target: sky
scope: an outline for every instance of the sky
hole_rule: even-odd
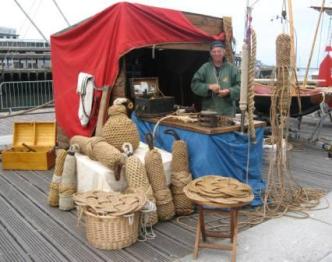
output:
[[[126,1],[185,11],[219,17],[226,16],[232,16],[234,36],[237,42],[236,50],[237,52],[241,49],[244,33],[245,12],[246,8],[247,0],[137,0],[135,1]],[[249,2],[253,7],[252,15],[253,19],[252,23],[257,35],[257,59],[268,65],[275,65],[275,40],[278,34],[289,31],[276,16],[280,16],[282,10],[283,0],[250,0]],[[293,13],[296,36],[297,64],[298,67],[306,67],[308,60],[318,19],[319,12],[309,8],[313,5],[320,6],[322,1],[316,0],[293,0]],[[52,34],[68,27],[55,5],[53,0],[17,0],[38,26],[44,35],[48,38]],[[42,39],[39,33],[28,20],[16,4],[14,0],[1,0],[1,5],[0,26],[15,28],[22,39]],[[103,0],[55,0],[70,23],[74,24],[101,11],[111,5],[121,1]],[[311,67],[318,67],[320,62],[325,55],[325,46],[329,44],[330,39],[330,17],[324,14],[321,25],[318,31],[317,39],[311,64]],[[332,6],[332,1],[327,0],[325,5]]]

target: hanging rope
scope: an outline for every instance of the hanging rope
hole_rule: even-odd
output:
[[[276,149],[271,156],[267,178],[267,186],[264,198],[264,206],[261,214],[263,219],[285,215],[297,216],[305,214],[304,210],[311,208],[318,204],[320,199],[323,195],[322,190],[314,189],[302,188],[294,179],[290,173],[287,161],[287,141],[289,125],[288,121],[289,117],[289,112],[291,101],[291,90],[290,73],[295,69],[290,67],[290,36],[286,34],[280,34],[276,41],[276,58],[277,62],[276,65],[277,83],[271,98],[271,111],[272,143],[276,145]]]
[[[249,48],[249,60],[248,81],[248,103],[248,132],[250,136],[250,141],[254,143],[256,142],[256,133],[254,125],[254,112],[255,108],[254,101],[254,80],[255,76],[256,56],[256,33],[252,29],[251,34]]]

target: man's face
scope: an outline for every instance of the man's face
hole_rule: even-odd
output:
[[[224,55],[225,50],[223,48],[219,47],[215,47],[211,49],[210,52],[211,57],[214,63],[221,63],[223,61]]]

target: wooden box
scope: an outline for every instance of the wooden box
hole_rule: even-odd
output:
[[[3,151],[2,156],[2,162],[3,169],[20,170],[47,170],[54,166],[55,162],[55,153],[56,131],[56,122],[16,122],[14,125],[13,144],[11,149]]]

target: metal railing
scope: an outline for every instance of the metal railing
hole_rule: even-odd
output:
[[[26,81],[8,82],[4,82],[0,83],[0,111],[12,111],[32,108],[40,105],[44,104],[53,100],[53,85],[52,80],[44,80],[42,81]],[[53,103],[49,105],[53,107]]]

